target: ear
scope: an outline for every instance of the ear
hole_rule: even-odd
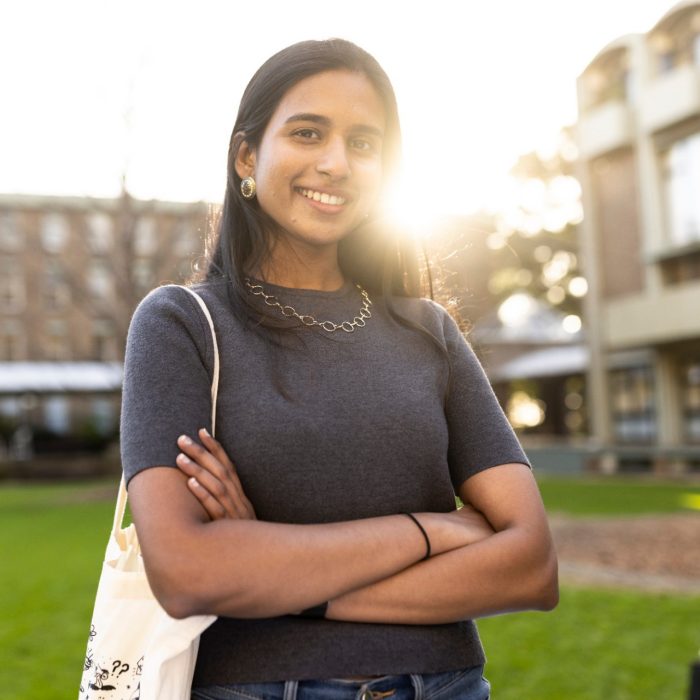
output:
[[[244,138],[244,134],[241,132],[237,135],[240,139],[235,161],[235,168],[237,173],[241,179],[253,175],[255,171],[255,151]]]

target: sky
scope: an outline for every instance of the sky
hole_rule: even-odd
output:
[[[576,121],[576,77],[607,43],[624,34],[647,31],[675,4],[669,0],[361,0],[352,2],[308,3],[274,0],[168,0],[7,0],[0,5],[3,38],[0,44],[0,193],[116,196],[124,173],[129,191],[136,197],[186,201],[222,201],[225,179],[226,153],[239,98],[250,76],[267,57],[297,40],[338,36],[354,41],[375,55],[392,79],[397,94],[404,135],[404,165],[400,206],[420,217],[421,207],[448,213],[465,213],[480,208],[498,209],[505,195],[507,172],[521,153],[550,148],[561,127]]]

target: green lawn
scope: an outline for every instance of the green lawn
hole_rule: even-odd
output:
[[[567,588],[563,590],[559,609],[549,614],[524,613],[481,620],[479,625],[489,658],[487,674],[493,684],[495,700],[633,700],[685,698],[688,665],[700,646],[700,598]],[[0,660],[0,697],[10,700],[73,700],[77,694],[92,605],[101,559],[109,532],[117,482],[53,486],[0,486],[0,551],[10,554],[0,572]],[[682,495],[700,491],[681,484],[653,484],[645,482],[556,480],[540,480],[544,497],[549,509],[581,515],[600,513],[617,514],[682,510]]]
[[[113,499],[95,502],[85,499],[95,488],[62,485],[58,487],[4,487],[0,489],[0,551],[9,553],[10,562],[5,564],[0,575],[0,598],[3,610],[0,629],[0,697],[15,700],[76,699],[77,695],[95,591],[113,514]]]
[[[613,590],[592,590],[563,587],[559,607],[551,613],[520,613],[479,620],[478,625],[488,658],[486,675],[491,681],[494,700],[682,700],[687,697],[689,666],[700,646],[700,597],[686,597]]]
[[[577,516],[598,515],[634,515],[648,513],[667,513],[687,511],[688,495],[700,496],[700,482],[664,482],[654,481],[647,478],[602,478],[598,477],[576,478],[538,477],[538,481],[544,502],[550,514],[559,512]]]

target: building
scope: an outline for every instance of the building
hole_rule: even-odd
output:
[[[117,429],[123,355],[129,320],[138,301],[152,288],[166,281],[181,282],[192,276],[195,263],[204,250],[203,242],[211,210],[206,203],[190,204],[135,200],[126,195],[116,199],[14,195],[0,195],[0,451],[23,454],[27,431],[46,438],[77,433],[89,436],[114,434]]]
[[[644,469],[672,473],[700,469],[700,2],[681,2],[674,6],[647,34],[623,36],[602,49],[578,78],[578,116],[579,178],[582,185],[585,216],[581,229],[586,274],[589,284],[586,309],[590,354],[588,411],[595,440],[600,447],[598,466],[605,471]]]

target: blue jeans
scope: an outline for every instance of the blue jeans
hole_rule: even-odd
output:
[[[477,666],[458,671],[430,674],[420,674],[385,676],[368,681],[351,681],[343,679],[250,683],[194,688],[191,696],[192,700],[489,700],[491,687],[482,674],[484,666]]]

